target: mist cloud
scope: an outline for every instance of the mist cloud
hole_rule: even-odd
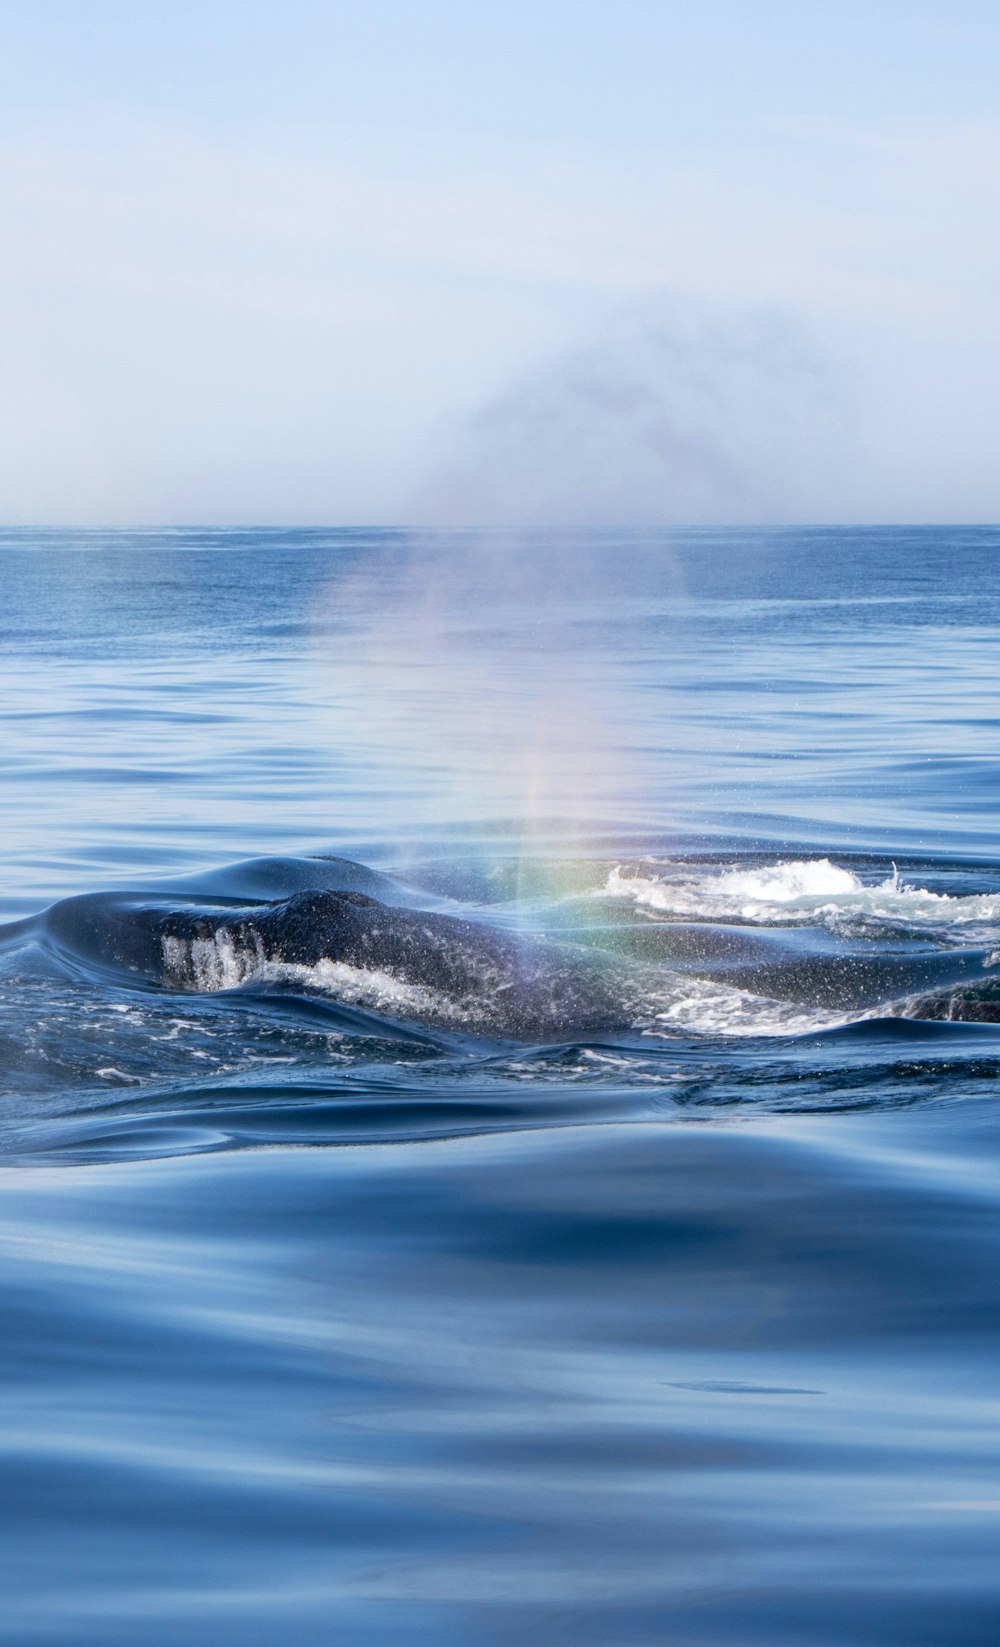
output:
[[[713,306],[660,293],[616,311],[599,334],[521,377],[469,418],[415,505],[418,517],[439,522],[515,525],[574,524],[657,525],[819,519],[837,513],[837,484],[848,461],[856,468],[854,399],[848,374],[788,310]]]

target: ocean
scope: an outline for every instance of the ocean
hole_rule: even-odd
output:
[[[5,530],[0,535],[4,786],[0,819],[0,1059],[3,1538],[1,1640],[22,1647],[454,1647],[976,1647],[1000,1640],[1000,1126],[995,1105],[1000,1073],[1000,528],[433,532],[362,529]]]

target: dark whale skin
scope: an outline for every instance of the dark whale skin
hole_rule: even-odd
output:
[[[993,1024],[1000,1023],[1000,995],[994,983],[978,989],[957,990],[922,997],[908,1005],[907,1016],[923,1020]]]
[[[47,912],[48,932],[62,947],[104,967],[127,971],[164,987],[196,992],[225,984],[206,982],[205,958],[225,946],[232,983],[248,979],[268,963],[309,968],[328,960],[360,971],[386,973],[399,982],[424,989],[441,1003],[439,1012],[431,1005],[418,1015],[445,1022],[466,1021],[470,1029],[536,1039],[624,1026],[629,1021],[620,970],[603,965],[590,951],[513,934],[476,921],[386,905],[361,892],[306,891],[281,900],[253,905],[180,908],[174,903],[93,896],[67,900]]]
[[[200,993],[224,991],[254,980],[338,996],[338,979],[261,977],[266,967],[316,968],[323,962],[341,963],[360,976],[341,981],[348,1004],[387,1008],[377,978],[366,988],[364,974],[379,974],[424,994],[388,1004],[390,1015],[477,1033],[546,1041],[634,1028],[646,1018],[662,987],[662,970],[645,957],[612,955],[584,945],[526,936],[481,921],[385,903],[357,890],[313,889],[262,902],[190,900],[135,894],[92,894],[63,900],[38,917],[11,924],[0,933],[5,942],[41,941],[71,967],[81,963],[167,989]],[[1000,1023],[1000,979],[972,981],[983,960],[973,951],[926,958],[922,964],[928,983],[936,972],[940,986],[884,1003],[887,1014],[912,1019]],[[848,955],[813,976],[800,964],[757,965],[753,985],[776,999],[810,998],[847,1010],[878,1003],[862,958]],[[729,981],[729,969],[717,963],[696,969],[702,976]],[[673,947],[674,932],[656,932]]]

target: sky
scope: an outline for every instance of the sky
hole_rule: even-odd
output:
[[[0,521],[10,524],[309,523],[582,524],[774,521],[980,521],[1000,519],[1000,228],[995,207],[1000,181],[1000,7],[876,0],[566,0],[546,8],[523,0],[325,0],[0,0]]]

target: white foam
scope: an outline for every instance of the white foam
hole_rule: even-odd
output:
[[[983,927],[985,935],[994,933],[1000,925],[1000,894],[984,894],[956,897],[905,884],[896,871],[877,884],[867,884],[849,871],[826,859],[794,860],[763,867],[723,869],[682,864],[612,869],[603,892],[606,896],[631,898],[639,907],[676,917],[734,919],[755,924],[802,924],[816,920],[835,926],[849,919],[874,920],[921,927]]]
[[[683,1033],[714,1036],[788,1036],[814,1033],[857,1021],[868,1014],[839,1012],[771,998],[711,980],[686,977],[677,980],[672,995],[666,991],[650,997],[633,1026],[644,1034],[653,1036]]]
[[[384,970],[357,968],[342,962],[323,959],[310,966],[287,963],[277,960],[265,963],[255,975],[265,982],[297,983],[331,996],[344,1003],[395,1016],[465,1021],[467,1013],[462,1005],[425,986],[407,982]]]
[[[719,888],[723,895],[766,903],[795,904],[856,893],[862,889],[861,883],[853,874],[825,859],[794,861],[746,871],[732,871],[720,877]]]

